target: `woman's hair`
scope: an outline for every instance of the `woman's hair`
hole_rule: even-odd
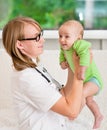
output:
[[[3,29],[2,37],[3,41],[4,48],[6,49],[7,53],[11,56],[15,69],[19,71],[24,69],[28,67],[32,67],[32,68],[36,67],[36,65],[32,60],[32,59],[25,55],[21,53],[21,51],[16,47],[16,43],[18,39],[21,39],[25,37],[24,34],[24,27],[26,23],[29,24],[31,24],[36,27],[40,29],[41,30],[42,30],[38,22],[31,18],[27,17],[17,17],[7,23]],[[39,58],[35,59],[38,60],[38,59]]]

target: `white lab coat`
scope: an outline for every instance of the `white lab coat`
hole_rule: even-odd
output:
[[[57,89],[57,88],[51,77],[45,70],[45,73],[42,67],[37,67],[37,69],[43,73],[50,81],[50,83],[38,72],[33,68],[28,68],[22,71],[18,72],[14,72],[12,79],[12,90],[14,102],[15,111],[16,111],[19,123],[19,130],[72,130],[67,128],[67,118],[50,110],[50,109],[61,97],[62,96]]]

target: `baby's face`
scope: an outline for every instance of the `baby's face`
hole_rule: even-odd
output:
[[[68,25],[62,25],[59,29],[59,42],[63,50],[69,50],[71,48],[75,41],[79,39],[80,33],[77,32],[79,32],[77,28],[76,30],[76,26],[72,26],[72,27]]]

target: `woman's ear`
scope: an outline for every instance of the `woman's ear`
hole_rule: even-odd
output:
[[[18,40],[17,39],[16,46],[19,50],[23,50],[23,43]]]
[[[21,52],[22,53],[26,55],[26,53],[24,49],[24,44],[18,40],[17,39],[16,46]]]

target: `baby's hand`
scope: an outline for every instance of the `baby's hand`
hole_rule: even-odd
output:
[[[78,72],[77,75],[79,80],[84,80],[85,78],[85,72],[87,67],[85,66],[79,66]]]
[[[67,61],[64,61],[60,63],[62,69],[67,69],[69,65],[68,65]]]
[[[78,75],[77,76],[79,80],[84,80],[85,78],[85,76],[83,72],[78,72]]]

